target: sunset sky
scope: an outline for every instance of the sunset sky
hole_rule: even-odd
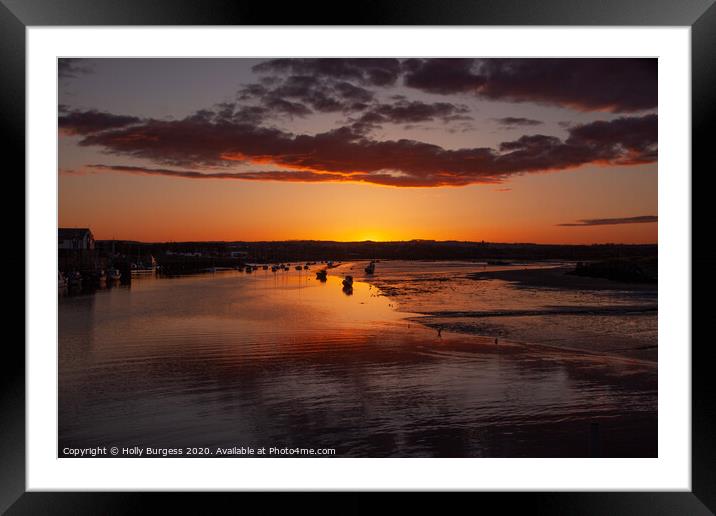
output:
[[[422,239],[552,243],[657,242],[657,59],[399,59],[59,59],[59,222],[61,227],[90,227],[97,238],[155,241],[320,239],[353,241]]]

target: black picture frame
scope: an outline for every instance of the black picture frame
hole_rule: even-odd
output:
[[[6,192],[24,192],[25,146],[25,29],[30,26],[141,25],[428,25],[677,26],[691,26],[692,116],[692,278],[699,280],[692,282],[692,342],[677,343],[692,348],[692,488],[691,492],[485,493],[478,494],[481,503],[499,503],[500,511],[518,509],[540,514],[712,514],[716,509],[716,408],[711,395],[716,391],[709,354],[709,337],[695,338],[709,320],[709,302],[697,303],[698,297],[714,291],[714,254],[708,238],[697,241],[696,235],[709,229],[712,217],[708,209],[707,161],[716,122],[716,9],[713,0],[500,0],[421,0],[363,1],[350,10],[348,4],[320,1],[280,4],[224,0],[63,0],[0,0],[0,99],[2,138],[7,169],[6,181],[14,178],[18,183]],[[12,514],[104,514],[140,511],[149,500],[167,501],[166,494],[25,492],[25,351],[16,337],[7,337],[5,343],[0,400],[0,510]],[[367,512],[383,502],[379,497],[357,494],[324,505],[332,512],[339,506],[342,512]],[[206,513],[210,504],[219,503],[232,510],[231,494],[201,495],[196,499],[181,493],[175,497],[187,511],[196,503]],[[26,271],[24,248],[15,243],[9,265],[16,293],[21,291],[19,269]],[[260,501],[265,511],[270,513],[274,503],[285,504],[284,496]],[[17,207],[5,217],[17,230]],[[419,501],[423,508],[431,508],[427,500]],[[305,498],[296,493],[291,502]]]

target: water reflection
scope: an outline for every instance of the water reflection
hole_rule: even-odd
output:
[[[109,289],[92,295],[60,299],[60,364],[59,434],[61,446],[121,445],[166,446],[268,446],[335,447],[339,456],[588,456],[590,424],[601,422],[604,453],[625,456],[656,454],[656,365],[638,361],[592,356],[539,347],[527,347],[499,340],[436,332],[409,320],[376,287],[363,281],[353,281],[352,295],[344,295],[341,275],[318,281],[310,271],[273,272],[260,270],[249,275],[235,272],[170,279],[144,278],[134,281],[131,289]]]

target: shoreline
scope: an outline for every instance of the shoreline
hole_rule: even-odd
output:
[[[597,278],[568,274],[574,269],[564,266],[536,268],[529,269],[522,268],[494,271],[478,271],[467,275],[467,278],[478,281],[489,279],[496,279],[516,283],[521,287],[532,287],[553,288],[563,290],[599,290],[634,291],[648,293],[657,291],[657,284],[653,284],[622,282],[601,278]]]
[[[619,360],[635,360],[655,364],[658,358],[658,338],[650,332],[656,331],[658,310],[656,295],[658,285],[625,283],[599,278],[583,277],[565,273],[573,269],[562,265],[551,267],[535,267],[529,265],[495,270],[458,273],[454,276],[436,275],[396,280],[393,273],[386,281],[379,276],[359,279],[368,282],[397,305],[397,310],[406,315],[406,319],[433,331],[489,339],[509,340],[527,346],[563,350],[588,356],[597,356]],[[415,299],[433,295],[436,288],[448,293],[452,282],[461,281],[475,282],[476,287],[481,281],[489,282],[494,280],[503,281],[514,284],[514,288],[535,291],[561,292],[577,294],[581,291],[616,296],[612,304],[560,305],[530,308],[460,309],[451,310],[423,309],[415,306]],[[646,329],[635,332],[628,326],[633,317],[641,318]],[[361,262],[353,262],[351,266],[362,266]]]

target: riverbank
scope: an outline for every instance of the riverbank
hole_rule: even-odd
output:
[[[658,354],[658,310],[656,285],[623,283],[600,278],[581,277],[569,274],[573,269],[572,265],[542,263],[492,267],[476,263],[436,263],[415,267],[396,262],[380,262],[374,277],[364,277],[373,284],[402,311],[411,314],[409,319],[441,333],[455,333],[518,341],[526,344],[552,347],[595,355],[631,358],[656,362]]]

